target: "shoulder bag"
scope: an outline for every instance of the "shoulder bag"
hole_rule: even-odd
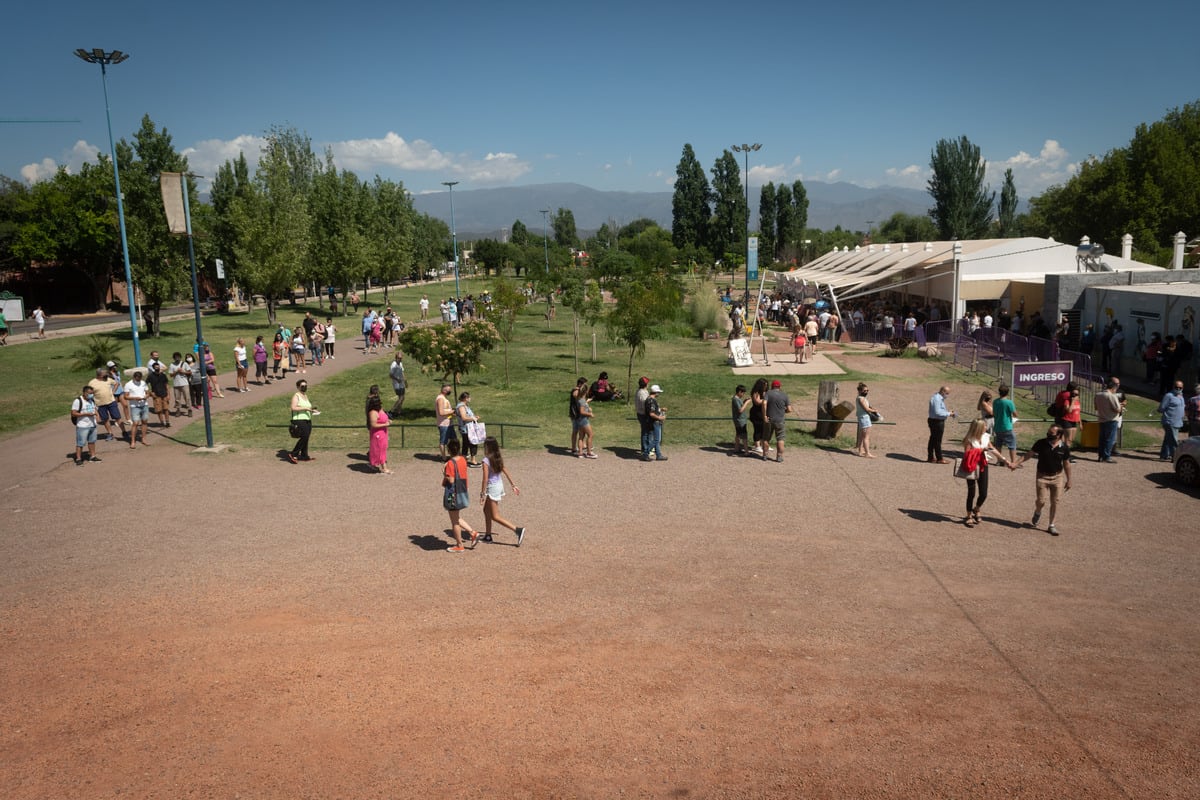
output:
[[[465,477],[460,477],[458,473],[458,460],[454,458],[451,462],[454,472],[454,477],[452,482],[444,486],[443,499],[443,507],[447,510],[461,510],[469,507],[469,496]]]

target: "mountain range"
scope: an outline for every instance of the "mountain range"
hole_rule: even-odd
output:
[[[672,222],[672,192],[603,191],[572,183],[552,183],[534,185],[454,191],[454,225],[459,236],[501,238],[515,220],[519,220],[533,232],[541,230],[544,223],[540,209],[548,209],[551,216],[560,208],[572,210],[579,233],[585,236],[611,220],[620,226],[641,218],[648,218],[669,230]],[[895,187],[864,188],[847,183],[806,182],[805,186],[809,201],[808,226],[828,231],[839,225],[846,230],[866,231],[898,212],[923,216],[933,202],[926,191]],[[450,223],[451,212],[448,192],[413,195],[415,210]],[[758,191],[751,190],[752,224],[757,222]]]

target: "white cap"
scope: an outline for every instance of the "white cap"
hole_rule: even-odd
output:
[[[655,384],[649,388],[649,393],[654,394],[658,393],[662,393],[662,389],[659,385]]]

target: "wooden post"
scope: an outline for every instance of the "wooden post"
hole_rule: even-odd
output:
[[[846,416],[839,417],[835,414],[840,410],[839,395],[839,382],[830,380],[822,380],[820,383],[817,404],[817,417],[820,421],[817,425],[814,438],[821,439],[832,439],[837,435],[842,424],[839,420]]]

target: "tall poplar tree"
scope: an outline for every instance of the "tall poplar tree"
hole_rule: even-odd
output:
[[[684,145],[682,155],[677,167],[672,204],[672,241],[679,250],[697,250],[707,247],[707,232],[710,216],[711,191],[702,166],[695,156],[691,143]]]
[[[939,236],[944,239],[980,239],[988,234],[995,194],[983,185],[987,163],[981,156],[980,148],[972,143],[965,135],[956,140],[939,139],[931,153],[931,177],[928,182],[928,190],[935,203],[929,214],[938,228]]]
[[[777,261],[788,262],[793,255],[792,246],[795,223],[795,210],[792,203],[792,192],[790,186],[784,183],[777,188],[775,196],[775,217],[773,223],[775,234],[775,251],[774,256]],[[761,220],[759,225],[765,227]]]
[[[998,231],[1000,238],[1009,238],[1016,235],[1015,225],[1016,211],[1018,200],[1012,169],[1008,168],[1005,172],[1004,183],[1001,192],[998,213]]]
[[[710,222],[708,240],[714,258],[724,259],[727,254],[744,258],[748,210],[737,160],[729,150],[724,150],[712,168],[712,188],[714,199],[714,212]]]
[[[758,211],[759,259],[767,267],[776,260],[778,250],[775,223],[777,211],[777,199],[775,187],[773,182],[768,182],[761,187]]]

